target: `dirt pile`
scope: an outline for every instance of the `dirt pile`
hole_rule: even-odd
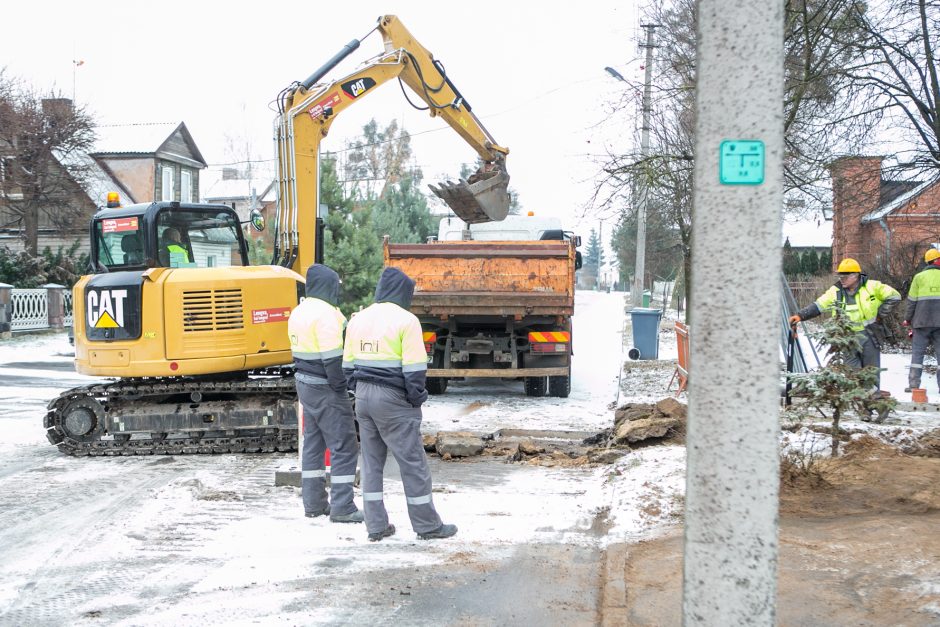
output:
[[[940,458],[940,429],[935,429],[917,438],[909,445],[902,447],[903,452],[912,455],[923,457]]]
[[[615,410],[615,422],[611,437],[613,444],[634,444],[648,440],[661,441],[667,440],[671,443],[682,443],[684,436],[687,417],[687,407],[670,396],[654,404],[642,403],[628,403]]]
[[[928,626],[940,624],[940,538],[936,532],[940,523],[940,458],[910,455],[867,434],[846,444],[842,457],[810,460],[797,467],[785,467],[781,479],[777,619],[779,625],[830,625],[835,626],[884,625]],[[682,625],[682,535],[679,529],[669,536],[637,544],[611,545],[608,554],[622,557],[623,577],[626,583],[625,601],[601,609],[604,616],[628,617],[621,622],[604,620],[605,624],[644,626]]]
[[[782,464],[781,481],[781,513],[819,517],[882,513],[921,514],[940,511],[940,458],[910,456],[872,436],[865,435],[846,444],[843,455],[834,459],[830,458],[815,460],[805,463],[802,468],[794,469],[786,461]]]
[[[440,432],[434,435],[423,435],[424,450],[445,460],[459,461],[482,456],[500,458],[508,462],[553,467],[572,467],[591,466],[614,463],[628,451],[624,448],[612,448],[605,446],[595,446],[600,442],[607,442],[607,434],[598,434],[585,440],[547,436],[526,438],[511,437],[501,438],[496,434],[480,435],[467,432]]]

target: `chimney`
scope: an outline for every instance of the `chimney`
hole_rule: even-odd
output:
[[[857,259],[864,268],[869,256],[869,243],[863,239],[862,218],[877,209],[880,203],[881,182],[882,176],[881,165],[884,158],[880,156],[851,156],[841,158],[831,163],[829,167],[832,178],[833,192],[833,239],[832,262],[834,271],[841,259],[848,257]]]
[[[72,114],[73,110],[73,103],[71,99],[65,98],[44,98],[41,102],[43,113],[49,116],[63,116]]]
[[[240,175],[239,171],[235,168],[226,167],[222,169],[222,180],[240,180]]]

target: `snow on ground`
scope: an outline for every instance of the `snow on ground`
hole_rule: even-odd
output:
[[[850,433],[853,440],[868,434],[895,446],[905,447],[911,445],[922,435],[934,429],[940,428],[940,414],[935,407],[928,406],[929,411],[912,409],[910,392],[903,391],[908,384],[908,374],[911,357],[909,352],[883,354],[881,360],[882,369],[880,388],[890,393],[900,404],[882,424],[863,421],[852,412],[840,418],[840,427]],[[794,432],[782,431],[781,436],[781,448],[785,451],[794,451],[798,454],[825,457],[831,453],[831,437],[827,434],[816,431],[811,427],[829,427],[832,420],[810,411],[802,426]],[[940,397],[935,374],[925,372],[920,383],[927,390],[928,402],[939,403]],[[925,365],[931,365],[936,362],[932,358],[926,358]]]
[[[466,430],[491,434],[501,428],[586,431],[599,430],[612,426],[612,415],[606,406],[616,400],[620,368],[623,360],[624,294],[586,291],[578,291],[572,337],[573,350],[571,392],[567,399],[544,397],[535,399],[524,396],[522,381],[491,379],[451,381],[444,395],[431,396],[423,408],[425,432]]]
[[[458,524],[458,536],[443,542],[418,542],[408,522],[403,488],[392,459],[386,472],[386,505],[399,533],[379,543],[368,543],[363,525],[340,525],[303,517],[298,489],[273,487],[274,470],[294,463],[294,454],[123,458],[69,458],[47,444],[42,423],[46,402],[66,389],[94,380],[71,372],[72,351],[64,332],[20,337],[0,343],[0,523],[0,616],[16,624],[104,622],[135,625],[216,622],[331,623],[348,616],[348,600],[323,601],[313,617],[309,609],[311,591],[331,589],[361,573],[377,573],[470,560],[494,563],[509,558],[520,545],[557,544],[602,548],[607,542],[640,539],[669,523],[680,509],[684,448],[668,447],[628,452],[616,465],[568,468],[513,464],[489,457],[453,463],[431,458],[435,503],[445,521]],[[425,433],[463,429],[487,434],[502,428],[594,432],[611,427],[623,356],[624,294],[577,292],[572,391],[568,398],[525,398],[521,381],[454,382],[443,396],[432,397],[425,409]]]
[[[402,486],[393,460],[386,471],[386,505],[399,533],[379,543],[368,543],[363,525],[341,525],[303,517],[298,489],[273,487],[274,470],[294,464],[295,454],[76,459],[64,456],[46,442],[42,421],[46,402],[64,390],[94,380],[69,371],[72,353],[64,332],[0,340],[0,529],[0,621],[13,624],[106,622],[132,625],[213,623],[320,624],[348,621],[360,576],[462,562],[496,563],[508,559],[520,545],[556,544],[602,548],[612,542],[638,542],[681,523],[685,484],[685,446],[652,446],[626,452],[615,464],[577,468],[511,464],[493,457],[449,462],[431,457],[435,504],[445,521],[458,524],[459,535],[442,542],[418,542],[409,526]],[[628,362],[629,373],[622,374],[625,349],[633,344],[624,293],[577,292],[572,389],[569,399],[524,397],[521,381],[492,380],[452,382],[445,394],[431,397],[424,410],[423,432],[466,430],[481,433],[518,429],[596,432],[613,426],[612,403],[657,401],[673,393],[666,391],[677,350],[673,328],[676,313],[667,311],[660,330],[659,362]],[[900,439],[938,425],[936,414],[898,411],[884,426],[849,419],[842,425]],[[884,355],[883,388],[905,400],[907,354]],[[781,441],[828,452],[828,437],[808,430],[783,433]],[[940,400],[933,376],[923,378],[932,400]],[[310,614],[311,595],[318,599],[316,613]]]

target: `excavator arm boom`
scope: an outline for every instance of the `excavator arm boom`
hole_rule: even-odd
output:
[[[440,117],[474,149],[484,162],[483,167],[465,181],[444,183],[439,188],[431,187],[466,223],[474,223],[501,220],[507,215],[510,203],[505,160],[508,149],[497,144],[472,111],[468,103],[446,74],[443,65],[412,36],[396,17],[391,15],[379,18],[377,27],[384,39],[385,51],[365,62],[361,68],[337,80],[319,82],[340,62],[359,47],[360,40],[353,40],[326,64],[305,80],[284,91],[278,103],[280,113],[274,125],[278,167],[278,199],[274,263],[289,267],[302,275],[317,259],[317,218],[319,203],[319,147],[337,114],[390,79],[398,78],[425,103],[431,116]]]

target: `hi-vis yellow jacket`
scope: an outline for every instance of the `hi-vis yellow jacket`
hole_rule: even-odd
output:
[[[426,382],[427,358],[420,323],[415,315],[408,311],[413,294],[414,282],[397,268],[385,268],[377,286],[374,304],[353,315],[347,327],[343,358],[343,367],[348,373],[351,369],[353,384],[362,381],[402,389],[411,406],[418,407],[427,399]]]
[[[347,320],[335,304],[338,300],[339,284],[338,275],[326,266],[314,265],[307,271],[306,298],[292,311],[288,321],[288,331],[298,380],[311,384],[327,384],[337,392],[345,392],[348,384],[342,368],[343,332]]]
[[[892,287],[879,281],[868,279],[867,275],[861,274],[859,278],[859,285],[855,294],[850,294],[838,283],[832,286],[812,304],[799,312],[800,317],[805,320],[816,316],[824,312],[830,312],[837,308],[843,309],[852,325],[853,330],[860,332],[876,322],[879,313],[886,314],[900,303],[900,293]]]
[[[905,319],[910,322],[913,328],[933,328],[940,327],[940,268],[936,265],[932,264],[914,276],[908,294],[908,300]]]

